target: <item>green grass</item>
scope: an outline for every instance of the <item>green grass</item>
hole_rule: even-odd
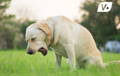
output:
[[[2,51],[1,49],[0,54],[0,76],[120,76],[120,64],[112,64],[103,69],[103,68],[94,67],[90,67],[86,69],[80,69],[75,71],[71,71],[68,64],[67,65],[66,59],[63,59],[62,66],[60,69],[56,68],[55,63],[55,59],[54,54],[53,52],[49,52],[47,56],[43,56],[39,53],[38,53],[34,55],[27,55],[25,51],[17,50]],[[107,53],[103,53],[103,56],[104,62],[108,62],[112,60],[120,60],[120,54]]]

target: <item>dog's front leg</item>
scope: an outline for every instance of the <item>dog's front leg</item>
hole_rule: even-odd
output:
[[[72,70],[76,70],[76,58],[75,53],[74,46],[70,44],[69,44],[65,46],[66,52],[67,50],[68,59],[70,63],[70,66]]]
[[[56,59],[56,64],[59,69],[61,66],[61,64],[62,56],[55,53]]]

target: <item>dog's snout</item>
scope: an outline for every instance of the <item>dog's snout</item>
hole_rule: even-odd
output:
[[[33,54],[34,53],[33,50],[28,50],[27,54],[28,53],[29,54]]]

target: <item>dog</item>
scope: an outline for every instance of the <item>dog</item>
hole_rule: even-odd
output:
[[[70,65],[71,69],[81,68],[86,66],[88,64],[96,65],[102,67],[106,66],[105,65],[105,63],[103,63],[103,59],[102,58],[101,53],[98,49],[96,45],[95,41],[92,36],[90,32],[84,27],[82,25],[78,24],[75,22],[71,20],[66,17],[62,16],[54,16],[42,21],[37,21],[36,23],[32,24],[31,25],[27,27],[26,32],[26,40],[28,43],[27,49],[27,53],[32,55],[36,53],[37,52],[41,52],[44,56],[47,55],[48,51],[48,48],[51,47],[53,48],[55,53],[57,66],[60,67],[61,65],[62,56],[63,57],[68,58]]]

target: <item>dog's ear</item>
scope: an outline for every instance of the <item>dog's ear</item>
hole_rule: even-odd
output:
[[[52,35],[51,30],[48,25],[45,21],[41,22],[37,22],[38,28],[46,34],[47,36],[48,41],[50,42]]]

